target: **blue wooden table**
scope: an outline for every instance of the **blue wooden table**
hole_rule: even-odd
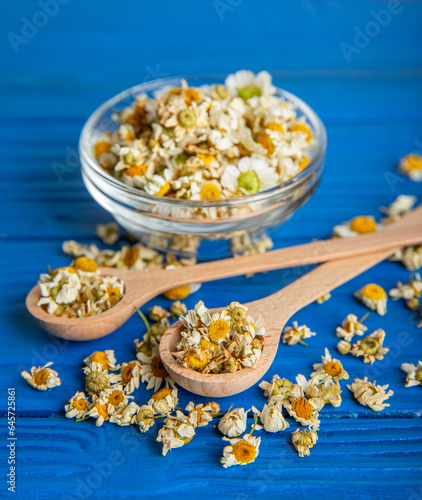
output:
[[[379,414],[358,404],[343,384],[343,405],[323,408],[318,442],[307,458],[299,458],[290,443],[292,428],[280,434],[264,434],[258,459],[251,466],[223,469],[219,462],[225,444],[212,426],[201,428],[192,443],[163,457],[155,430],[143,435],[136,429],[105,425],[98,429],[92,420],[78,423],[64,418],[63,404],[84,385],[80,361],[94,350],[115,349],[118,362],[134,359],[133,340],[145,332],[137,316],[109,337],[87,343],[70,343],[47,336],[25,311],[24,297],[48,263],[54,268],[70,262],[61,252],[61,243],[67,239],[93,243],[95,225],[111,219],[90,197],[82,184],[76,152],[79,132],[86,118],[101,102],[129,86],[160,77],[183,74],[225,74],[241,68],[271,71],[278,85],[300,96],[318,112],[327,127],[329,141],[325,175],[317,194],[274,236],[276,248],[328,237],[333,225],[359,214],[379,215],[378,206],[389,204],[399,194],[414,194],[421,200],[421,186],[395,174],[398,157],[412,151],[422,151],[422,2],[311,0],[220,0],[169,2],[52,0],[21,2],[2,2],[0,19],[2,68],[0,105],[2,150],[1,177],[2,216],[0,230],[1,268],[0,307],[1,320],[0,435],[0,498],[13,497],[7,490],[6,406],[8,386],[17,388],[17,498],[49,499],[210,498],[280,498],[289,495],[328,499],[422,498],[422,388],[405,388],[400,363],[422,359],[422,331],[416,328],[414,315],[399,302],[390,302],[387,316],[370,315],[367,322],[370,331],[383,327],[390,353],[370,368],[354,357],[342,358],[351,378],[367,375],[394,390],[390,407]],[[348,313],[363,314],[366,309],[351,296],[356,289],[370,281],[389,289],[399,280],[407,281],[410,273],[397,263],[385,262],[336,290],[328,303],[309,306],[294,317],[318,333],[306,347],[281,345],[267,380],[275,373],[293,379],[299,373],[308,376],[326,347],[335,353],[335,328]],[[207,284],[186,302],[191,307],[200,298],[212,307],[235,300],[246,301],[268,295],[305,271],[300,268]],[[47,394],[33,390],[19,377],[22,369],[52,360],[62,379],[62,385]],[[221,408],[262,406],[266,400],[257,385],[241,395],[220,400]],[[181,406],[205,400],[180,389]],[[142,387],[136,394],[136,402],[143,403],[150,394]],[[164,298],[152,302],[168,306]]]

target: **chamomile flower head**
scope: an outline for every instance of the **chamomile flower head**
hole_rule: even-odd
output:
[[[118,381],[119,376],[109,373],[104,367],[101,363],[95,362],[91,362],[89,365],[83,368],[83,373],[84,371],[86,377],[85,382],[85,388],[89,395],[96,395],[100,394],[103,390],[107,389],[112,384]]]
[[[328,379],[323,382],[317,385],[319,393],[318,398],[324,402],[324,404],[330,404],[335,407],[340,406],[342,401],[341,394],[342,393],[339,382],[333,379]]]
[[[282,414],[282,407],[280,402],[271,402],[266,404],[260,412],[256,407],[252,407],[252,411],[259,416],[262,426],[255,426],[256,429],[264,428],[268,432],[275,433],[284,430],[289,427],[288,423],[284,418]]]
[[[400,366],[402,370],[407,373],[406,378],[406,387],[410,387],[419,385],[422,386],[422,361],[418,361],[418,364],[416,365],[409,363],[404,363]]]
[[[418,182],[422,181],[422,156],[418,154],[414,153],[415,154],[409,154],[404,157],[400,160],[398,168],[399,172],[407,176],[412,180]]]
[[[276,91],[275,87],[272,84],[272,79],[270,74],[266,71],[262,71],[255,75],[252,71],[246,70],[240,70],[228,76],[225,81],[225,84],[227,91],[239,96],[246,101],[252,97],[257,96],[272,96]]]
[[[110,423],[114,423],[120,426],[127,426],[131,424],[134,416],[138,413],[139,407],[134,401],[130,403],[111,415],[109,419]]]
[[[157,345],[152,351],[151,355],[148,356],[142,352],[137,352],[137,359],[141,362],[140,371],[142,374],[142,382],[147,382],[147,389],[154,389],[156,392],[164,382],[165,387],[175,387],[174,381],[170,377],[161,360],[161,359]]]
[[[277,185],[277,177],[275,171],[264,158],[245,157],[240,159],[236,165],[227,165],[221,177],[221,185],[230,191],[235,193],[239,191],[243,194],[252,194],[269,189]]]
[[[264,396],[268,397],[268,401],[282,401],[290,398],[291,392],[293,390],[294,384],[289,380],[284,378],[280,378],[276,373],[273,377],[271,382],[262,381],[258,386],[264,390]]]
[[[316,335],[316,333],[311,331],[306,325],[299,326],[295,320],[292,326],[288,326],[284,328],[282,335],[282,339],[283,343],[287,343],[289,345],[294,345],[300,343],[303,345],[308,345],[302,341],[306,339]]]
[[[316,398],[306,398],[302,388],[297,384],[293,389],[289,400],[284,400],[283,405],[286,409],[291,417],[292,417],[298,422],[305,426],[308,426],[316,430],[319,428],[318,410],[321,406],[321,402]]]
[[[172,449],[179,448],[190,442],[195,434],[195,425],[190,421],[189,417],[185,415],[180,411],[178,410],[175,416],[170,416],[165,419],[163,427],[160,430],[157,437],[157,441],[162,443],[163,447],[162,452],[164,456]]]
[[[196,406],[192,401],[186,406],[185,410],[188,414],[189,419],[195,427],[202,427],[207,425],[213,418],[213,411],[215,408],[211,405],[197,404]]]
[[[86,397],[84,392],[77,392],[69,401],[65,406],[65,412],[66,410],[65,418],[74,418],[79,419],[84,418],[87,414],[89,410],[90,404]]]
[[[107,406],[107,411],[110,416],[121,412],[129,403],[129,399],[133,398],[132,396],[128,396],[125,392],[123,385],[119,384],[116,384],[102,391],[99,396],[105,403]]]
[[[354,397],[361,405],[370,407],[373,411],[380,411],[390,405],[383,402],[393,395],[394,392],[391,390],[387,392],[388,384],[383,386],[377,386],[375,381],[370,383],[366,377],[363,379],[355,379],[352,385],[347,385],[348,389],[353,393]]]
[[[223,455],[221,462],[224,468],[230,467],[234,465],[245,465],[254,462],[259,453],[259,449],[261,438],[252,436],[246,433],[243,437],[230,439],[225,437],[222,438],[229,441],[230,445],[226,446],[223,451]]]
[[[138,408],[136,414],[132,418],[132,423],[138,425],[139,430],[141,433],[145,433],[155,424],[154,411],[153,406],[145,404]]]
[[[112,222],[107,224],[98,224],[96,227],[96,235],[100,238],[102,242],[108,245],[114,245],[118,240],[120,236],[119,231],[119,227],[116,222]]]
[[[405,299],[419,298],[422,293],[422,281],[420,275],[416,273],[410,276],[409,283],[405,284],[398,282],[396,288],[391,289],[389,292],[390,297],[394,300],[397,300],[402,298]]]
[[[351,346],[350,342],[347,341],[343,339],[338,342],[337,347],[338,352],[343,355],[348,354],[350,351],[352,346]]]
[[[178,401],[177,395],[178,393],[177,389],[166,388],[162,388],[153,394],[147,404],[152,407],[154,414],[159,415],[167,414],[175,410],[177,405]]]
[[[385,338],[385,331],[381,329],[378,329],[363,339],[358,341],[353,345],[351,350],[351,354],[356,357],[363,356],[364,363],[368,363],[373,364],[375,360],[382,360],[384,356],[390,349],[383,347],[383,343]]]
[[[246,411],[242,408],[236,408],[236,409],[226,412],[220,420],[218,426],[219,431],[225,436],[230,438],[238,436],[245,432],[247,425],[247,417],[248,411]]]
[[[373,283],[369,283],[354,293],[355,297],[363,303],[367,307],[372,310],[376,311],[381,316],[386,314],[387,310],[387,294],[384,289],[380,286]]]
[[[292,442],[296,449],[300,458],[310,454],[310,448],[316,444],[318,438],[317,434],[314,430],[302,429],[298,429],[292,433]]]
[[[348,314],[346,318],[342,323],[342,326],[337,327],[336,332],[337,337],[341,338],[349,342],[355,335],[362,336],[367,329],[367,326],[363,325],[363,321],[365,317],[358,320],[357,316],[352,314]]]
[[[89,366],[92,363],[97,363],[101,365],[104,370],[113,370],[117,368],[116,364],[116,360],[114,350],[107,350],[103,351],[96,351],[84,359],[85,366]]]
[[[47,390],[61,385],[61,380],[58,376],[58,372],[50,368],[49,368],[54,362],[50,362],[41,367],[37,367],[33,366],[30,373],[27,371],[23,371],[21,374],[24,379],[34,388],[38,390]]]
[[[358,216],[353,219],[333,227],[333,237],[345,238],[359,236],[359,235],[372,233],[376,231],[380,228],[372,216]]]
[[[348,373],[344,369],[340,361],[332,358],[327,348],[325,348],[325,354],[322,358],[322,362],[313,365],[314,371],[310,376],[321,382],[332,379],[337,381],[343,379],[348,379],[349,377]]]
[[[386,218],[382,219],[382,224],[386,224],[397,221],[407,213],[413,208],[417,200],[416,196],[408,195],[399,195],[394,202],[387,207],[380,207],[381,212],[386,215]]]
[[[87,416],[95,418],[97,426],[102,426],[105,421],[109,420],[110,417],[107,409],[107,405],[101,398],[97,398],[91,405],[89,410]]]
[[[142,376],[141,363],[137,360],[128,362],[124,362],[121,367],[120,374],[120,380],[123,386],[126,393],[131,394],[135,389],[139,388],[141,376]]]

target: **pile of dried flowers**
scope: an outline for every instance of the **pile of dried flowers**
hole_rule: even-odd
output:
[[[213,373],[234,372],[245,367],[255,367],[262,353],[264,342],[264,330],[262,317],[256,320],[249,316],[247,307],[233,301],[227,308],[212,314],[205,306],[203,302],[199,300],[194,309],[179,318],[184,328],[181,334],[182,338],[172,355],[182,366],[204,373]]]

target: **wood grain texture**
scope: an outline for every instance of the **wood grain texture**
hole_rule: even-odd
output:
[[[306,100],[324,120],[329,137],[324,177],[314,197],[282,228],[273,234],[276,249],[329,237],[334,225],[358,215],[379,215],[377,207],[391,203],[398,194],[413,194],[421,200],[421,186],[395,174],[396,161],[405,153],[422,150],[422,65],[421,0],[400,2],[403,9],[347,62],[339,46],[343,41],[352,45],[356,27],[362,30],[387,3],[376,0],[340,1],[280,0],[229,2],[221,21],[212,1],[144,2],[126,1],[123,9],[108,1],[69,2],[15,53],[6,35],[11,32],[21,34],[23,17],[30,19],[40,8],[37,2],[2,2],[0,55],[5,69],[0,75],[0,143],[2,147],[0,194],[3,209],[0,225],[1,278],[0,297],[1,332],[0,431],[4,439],[5,396],[10,385],[17,388],[18,428],[18,492],[15,497],[35,500],[77,498],[101,499],[154,498],[169,499],[274,497],[338,498],[347,500],[392,499],[421,499],[422,391],[418,387],[406,389],[400,363],[421,360],[422,337],[416,326],[416,317],[399,302],[388,301],[388,314],[382,318],[372,312],[366,321],[369,331],[384,328],[389,354],[371,367],[352,357],[341,358],[351,378],[366,376],[395,390],[389,408],[379,414],[358,404],[343,384],[342,406],[323,408],[319,441],[308,458],[299,459],[289,444],[289,430],[279,435],[264,434],[258,459],[253,465],[224,470],[219,463],[224,443],[211,427],[203,428],[190,444],[162,458],[154,436],[112,426],[96,429],[92,421],[76,424],[62,418],[65,400],[84,387],[80,361],[95,350],[114,348],[119,363],[135,358],[133,340],[146,332],[136,316],[108,337],[85,343],[68,342],[46,335],[25,310],[24,297],[48,263],[55,268],[70,263],[60,250],[63,239],[92,243],[96,223],[110,221],[108,214],[93,202],[83,185],[74,156],[82,123],[99,104],[127,87],[155,77],[185,74],[225,74],[240,68],[272,71],[276,84]],[[353,292],[368,282],[376,282],[388,290],[411,275],[398,263],[384,262],[335,290],[332,299],[323,305],[311,304],[291,318],[317,332],[307,347],[280,345],[267,379],[275,373],[293,379],[299,372],[308,376],[327,346],[335,354],[335,328],[349,312],[361,316],[367,309],[353,298]],[[308,266],[207,283],[185,302],[192,308],[200,298],[211,308],[237,300],[247,302],[270,295],[313,268]],[[32,390],[20,377],[20,370],[52,360],[63,381],[61,386],[46,394]],[[223,408],[261,406],[265,401],[257,385],[240,394],[219,401]],[[124,454],[125,462],[99,481],[94,464],[108,460],[113,449]],[[180,404],[207,401],[180,388]],[[152,393],[142,386],[134,396],[139,405],[146,401]],[[4,440],[0,450],[1,478],[6,476]],[[89,492],[77,488],[88,481],[98,482]],[[55,161],[67,168],[60,178],[54,168]],[[168,307],[170,303],[161,297],[152,302]],[[7,496],[2,482],[0,497]],[[181,37],[181,26],[189,28]]]

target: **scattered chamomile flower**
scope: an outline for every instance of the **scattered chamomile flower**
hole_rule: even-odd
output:
[[[368,234],[377,231],[380,227],[372,216],[358,216],[351,220],[342,224],[334,226],[333,231],[333,237],[345,238],[358,236],[362,234]]]
[[[156,305],[149,309],[149,318],[154,322],[158,322],[170,316],[170,312],[158,305]]]
[[[53,362],[49,362],[42,367],[37,367],[33,366],[30,373],[24,370],[21,374],[24,379],[33,387],[38,390],[42,390],[44,391],[61,385],[61,380],[58,376],[57,372],[49,367],[53,364]]]
[[[133,419],[134,415],[136,415],[140,407],[134,402],[132,402],[125,406],[118,411],[112,414],[109,419],[110,423],[115,423],[120,426],[127,426],[131,424]]]
[[[135,389],[139,388],[141,376],[143,375],[141,368],[141,364],[139,360],[135,360],[130,362],[124,362],[121,367],[120,376],[120,380],[124,387],[125,393],[129,394],[133,393]]]
[[[389,292],[390,297],[394,300],[397,300],[402,298],[405,299],[419,298],[422,293],[422,282],[421,277],[418,273],[414,273],[416,274],[410,276],[409,283],[404,285],[400,282],[398,282],[396,288],[391,289]]]
[[[162,388],[153,394],[147,404],[153,408],[154,415],[163,415],[168,414],[175,410],[178,402],[178,398],[177,396],[178,392],[177,389],[166,388]]]
[[[359,300],[367,307],[372,310],[376,311],[381,316],[385,315],[387,311],[387,294],[384,289],[380,286],[376,284],[371,283],[366,285],[357,291],[355,292],[354,296]]]
[[[406,387],[410,387],[418,385],[422,386],[422,361],[418,361],[418,364],[416,365],[409,363],[404,363],[400,366],[402,370],[407,373],[406,380]]]
[[[84,418],[87,414],[89,410],[90,403],[86,397],[84,392],[77,392],[69,401],[65,406],[65,412],[66,410],[65,418],[73,418],[80,419]]]
[[[320,297],[315,301],[318,304],[322,304],[329,300],[331,298],[331,294],[329,292]]]
[[[199,404],[195,405],[192,401],[186,406],[185,411],[187,411],[189,416],[189,420],[193,423],[195,427],[202,427],[207,425],[214,417],[213,412],[218,408],[217,414],[219,411],[219,407],[216,403],[204,405],[205,404]]]
[[[97,398],[91,405],[87,415],[88,416],[96,419],[96,426],[101,426],[105,421],[109,420],[109,415],[107,409],[107,405],[101,398]]]
[[[223,457],[221,458],[221,462],[224,468],[230,467],[234,465],[245,465],[254,462],[259,453],[259,449],[261,438],[251,436],[250,434],[246,434],[241,438],[231,438],[223,437],[223,439],[229,441],[230,445],[226,446],[223,451]]]
[[[85,388],[89,395],[97,395],[106,389],[112,384],[118,381],[119,376],[114,374],[110,374],[103,366],[102,364],[95,362],[91,362],[89,366],[83,367],[83,371],[86,377],[85,382]]]
[[[104,351],[97,351],[93,353],[84,359],[85,365],[88,366],[92,363],[97,363],[101,365],[104,370],[112,370],[120,368],[116,364],[116,360],[114,350],[106,350]]]
[[[264,390],[264,396],[268,397],[268,401],[282,401],[289,398],[294,385],[292,382],[285,378],[281,379],[276,373],[273,377],[271,382],[262,381],[258,386]]]
[[[352,314],[348,314],[346,318],[342,323],[342,326],[337,327],[336,332],[336,336],[343,339],[348,342],[356,335],[362,336],[367,329],[363,322],[369,314],[368,313],[358,320],[357,316]]]
[[[246,411],[242,408],[236,408],[236,409],[226,412],[220,420],[218,426],[219,431],[225,436],[230,438],[238,436],[245,432],[247,425],[247,417],[248,411]]]
[[[253,406],[252,411],[259,416],[262,424],[255,427],[257,431],[258,430],[263,428],[268,432],[275,433],[284,430],[289,427],[288,423],[284,418],[282,414],[282,407],[281,402],[271,402],[263,406],[265,407],[260,411]]]
[[[304,395],[303,389],[299,385],[295,385],[291,393],[290,400],[283,400],[283,405],[286,409],[291,417],[292,417],[298,422],[305,426],[310,427],[316,431],[319,427],[320,422],[318,418],[318,410],[321,406],[321,402],[316,398],[307,399]]]
[[[351,354],[356,357],[363,356],[364,363],[368,363],[373,364],[375,360],[382,360],[384,356],[390,349],[383,347],[383,343],[385,338],[385,331],[381,329],[378,329],[363,339],[358,341],[353,345],[351,350]]]
[[[316,335],[316,333],[311,331],[306,325],[298,326],[298,324],[295,320],[292,327],[290,326],[285,327],[283,331],[282,338],[283,343],[286,343],[290,345],[294,345],[298,343],[303,344],[301,345],[307,346],[307,344],[302,340]]]
[[[98,224],[96,227],[96,235],[100,238],[102,242],[108,245],[114,245],[118,240],[120,236],[119,231],[119,227],[116,222],[112,222],[107,224]]]
[[[340,340],[337,345],[337,349],[340,354],[344,355],[349,353],[351,349],[351,343],[345,340]]]
[[[158,345],[153,348],[151,355],[149,356],[140,351],[137,352],[137,358],[140,362],[140,371],[142,374],[142,382],[147,382],[147,390],[151,389],[158,390],[164,382],[166,388],[170,387],[174,389],[175,384],[162,363],[158,347]]]
[[[139,431],[143,433],[147,432],[155,423],[154,411],[151,405],[145,404],[138,408],[137,412],[132,418],[132,423],[138,425]]]
[[[383,386],[377,386],[375,380],[373,383],[368,381],[367,376],[363,379],[355,379],[352,385],[347,385],[347,387],[353,394],[355,398],[361,405],[370,407],[373,411],[380,411],[390,405],[383,402],[395,393],[391,390],[387,393],[385,392],[388,387],[388,384]]]
[[[417,201],[417,197],[410,195],[399,195],[394,202],[387,207],[380,207],[380,212],[386,215],[386,218],[382,219],[381,222],[383,224],[387,224],[398,221],[406,214],[412,210],[414,206]]]
[[[322,383],[317,385],[319,393],[318,399],[322,400],[325,404],[330,404],[335,407],[339,407],[342,402],[341,393],[342,393],[339,382],[333,379],[329,380],[329,379]]]
[[[412,298],[407,300],[406,303],[405,302],[407,308],[413,311],[417,311],[419,309],[420,305],[419,299],[415,297]]]
[[[298,453],[299,457],[303,457],[306,455],[310,455],[310,448],[316,444],[318,437],[317,433],[313,430],[303,429],[298,429],[292,433],[292,443],[295,447]]]
[[[422,244],[417,246],[413,246],[407,247],[399,251],[394,259],[401,261],[405,268],[411,271],[416,271],[422,267]]]
[[[122,411],[129,403],[129,399],[133,399],[133,396],[129,396],[125,393],[123,385],[119,384],[116,384],[112,386],[105,389],[99,394],[99,398],[107,405],[107,413],[111,416]],[[94,398],[95,401],[95,395]]]
[[[178,318],[180,317],[178,316],[182,316],[187,313],[187,306],[179,300],[174,302],[173,303],[170,307],[169,310],[173,319]]]
[[[311,374],[311,378],[314,378],[319,381],[323,382],[331,378],[335,380],[348,379],[349,377],[348,373],[344,369],[340,361],[336,359],[332,359],[331,355],[326,347],[325,350],[325,354],[322,358],[322,362],[314,364],[313,367],[315,371]]]
[[[412,180],[418,182],[422,181],[422,156],[418,154],[414,153],[415,154],[409,154],[402,158],[399,163],[398,167],[398,171],[403,174],[407,176]]]
[[[157,441],[163,444],[162,453],[164,457],[170,450],[181,447],[190,442],[195,434],[195,426],[190,420],[188,416],[185,415],[178,409],[175,416],[169,416],[165,419],[163,427],[159,431],[157,438]]]

